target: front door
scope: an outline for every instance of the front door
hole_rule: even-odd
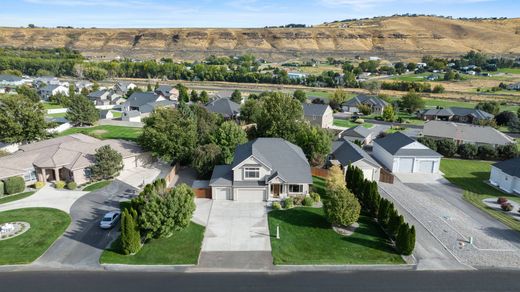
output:
[[[270,185],[272,186],[272,193],[274,198],[278,198],[281,192],[281,185],[279,184],[274,184]]]
[[[46,181],[48,182],[52,182],[56,180],[55,173],[53,169],[45,169]]]

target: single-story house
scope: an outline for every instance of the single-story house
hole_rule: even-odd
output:
[[[15,87],[20,86],[26,83],[26,80],[23,78],[15,75],[1,74],[0,75],[0,86]]]
[[[111,110],[100,110],[100,119],[113,119],[114,117],[114,116]]]
[[[349,112],[353,113],[360,112],[359,107],[361,105],[365,105],[371,108],[373,114],[381,115],[385,107],[389,105],[386,101],[380,98],[373,96],[359,95],[341,104],[342,110],[345,112]]]
[[[450,121],[466,123],[475,123],[481,120],[491,120],[495,116],[484,111],[476,109],[456,107],[449,107],[451,108],[430,109],[419,112],[418,117],[424,120],[435,120]]]
[[[69,94],[69,88],[63,85],[47,85],[39,89],[39,93],[40,97],[44,100],[48,100],[51,97],[60,94],[66,96],[70,95]]]
[[[338,138],[342,138],[349,141],[353,142],[360,141],[362,145],[371,145],[373,140],[381,133],[384,132],[391,127],[387,125],[375,125],[370,128],[367,128],[361,125],[359,125],[347,129],[339,133]]]
[[[381,164],[394,173],[438,173],[442,155],[434,151],[400,132],[398,132],[385,137],[376,139],[373,143],[373,155]]]
[[[169,85],[160,85],[156,90],[155,88],[155,93],[164,97],[167,99],[177,101],[179,97],[179,92],[176,88]]]
[[[46,85],[58,85],[69,86],[68,82],[61,82],[57,77],[51,76],[39,76],[41,77],[36,77],[33,81],[33,85],[37,88],[39,88]]]
[[[205,105],[205,108],[210,112],[221,114],[224,118],[228,119],[232,119],[238,117],[240,113],[240,105],[232,101],[228,98],[220,98],[210,102]]]
[[[324,104],[314,104],[304,103],[303,106],[304,116],[305,120],[309,121],[313,125],[318,126],[322,128],[330,128],[333,124],[333,112],[332,108],[328,105]]]
[[[130,169],[142,166],[151,162],[151,154],[144,152],[136,143],[120,140],[101,140],[82,134],[75,134],[19,146],[20,150],[13,154],[6,156],[0,158],[0,164],[3,166],[0,169],[0,179],[2,180],[15,176],[23,176],[27,185],[33,184],[37,181],[51,182],[59,180],[64,181],[73,181],[80,185],[89,182],[91,174],[90,167],[94,162],[94,158],[95,150],[105,145],[110,145],[111,148],[119,152],[123,157],[124,169]]]
[[[490,183],[509,193],[515,193],[520,194],[520,157],[504,161],[499,162],[492,165],[491,169],[490,178]]]
[[[134,84],[135,83],[124,81],[119,81],[114,85],[113,89],[116,93],[122,95],[126,95],[129,90],[132,89],[132,90],[136,88],[138,86]]]
[[[328,166],[337,165],[341,166],[345,173],[345,175],[349,164],[356,166],[362,170],[364,175],[364,178],[371,181],[378,181],[379,179],[381,166],[367,153],[357,145],[347,140],[343,139],[342,140],[334,141],[332,145],[332,151],[328,158]]]
[[[212,190],[212,199],[217,200],[228,200],[257,202],[275,200],[279,200],[289,196],[298,195],[307,195],[312,181],[310,166],[301,148],[281,138],[259,138],[236,147],[233,161],[231,165],[219,165],[215,167],[209,185]]]
[[[162,96],[157,94],[153,92],[135,92],[121,105],[123,113],[123,120],[126,120],[126,117],[135,117],[135,113],[135,112],[139,112],[141,117],[146,117],[156,109],[162,107],[176,107],[176,102],[167,99]],[[133,111],[134,113],[128,113]]]
[[[74,84],[76,92],[80,92],[84,89],[90,90],[93,86],[94,84],[91,82],[87,80],[78,80],[80,81],[76,81]]]
[[[513,144],[515,143],[514,139],[503,133],[489,126],[480,126],[471,124],[437,121],[429,121],[425,123],[422,133],[424,137],[429,137],[437,140],[444,139],[450,139],[457,143],[457,145],[464,144],[486,145],[490,145],[494,147],[501,145]]]
[[[99,91],[92,92],[87,96],[90,100],[94,102],[95,105],[118,105],[123,103],[127,100],[121,97],[121,95],[116,93],[112,90],[97,90]]]
[[[134,111],[126,111],[122,112],[121,120],[123,121],[132,122],[141,122],[141,113],[138,111],[132,110]]]

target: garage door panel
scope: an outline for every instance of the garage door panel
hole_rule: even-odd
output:
[[[434,161],[420,161],[419,164],[419,172],[424,173],[432,173],[433,171]]]
[[[213,194],[215,200],[227,200],[231,199],[230,196],[230,189],[228,188],[215,188],[215,194]]]
[[[238,201],[245,202],[261,202],[265,201],[265,189],[237,189],[236,192],[236,198],[234,198]]]
[[[414,159],[412,158],[400,158],[399,161],[399,172],[404,173],[410,173],[413,171],[413,167]]]

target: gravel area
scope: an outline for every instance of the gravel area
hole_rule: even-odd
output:
[[[398,180],[393,184],[380,183],[383,196],[389,196],[400,204],[416,218],[461,262],[476,267],[501,267],[520,268],[520,234],[508,228],[462,200],[462,191],[450,185],[448,181],[436,179],[425,183],[423,175],[421,183],[403,183]],[[469,244],[472,237],[473,244]]]

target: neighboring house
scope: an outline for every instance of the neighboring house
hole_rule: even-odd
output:
[[[494,147],[501,145],[513,144],[515,143],[514,139],[499,131],[489,126],[480,126],[471,124],[437,121],[430,121],[425,123],[422,133],[424,137],[429,137],[437,140],[444,139],[450,139],[457,143],[457,145],[464,144],[486,145],[490,145]]]
[[[323,104],[313,104],[303,103],[304,118],[312,124],[318,126],[322,128],[330,128],[333,124],[333,111],[329,105]]]
[[[33,184],[37,181],[52,182],[59,180],[68,182],[73,181],[80,185],[89,182],[91,174],[90,167],[94,162],[94,158],[95,150],[105,145],[109,145],[123,156],[124,169],[130,169],[141,166],[151,162],[151,155],[142,151],[136,143],[120,140],[101,140],[82,134],[74,134],[19,146],[20,150],[11,155],[0,157],[0,164],[3,166],[0,169],[0,179],[4,180],[10,177],[17,176],[23,176],[27,185]]]
[[[282,199],[289,196],[298,195],[307,195],[312,181],[310,166],[301,148],[285,140],[278,138],[259,138],[238,146],[235,151],[232,165],[219,165],[215,167],[209,185],[212,190],[212,199],[217,200],[228,200],[257,202]]]
[[[133,122],[141,122],[141,114],[139,111],[135,111],[135,110],[133,111],[126,111],[122,113],[122,118],[121,116],[122,121]]]
[[[365,105],[371,108],[373,114],[381,115],[385,107],[389,105],[387,102],[380,98],[373,96],[359,95],[343,103],[341,106],[344,112],[351,112],[353,113],[360,112],[359,107],[361,105]]]
[[[402,133],[398,132],[375,140],[373,144],[373,155],[376,159],[379,162],[388,169],[395,173],[438,173],[439,171],[440,161],[442,156],[438,153]]]
[[[213,95],[213,100],[215,100],[223,98],[231,99],[233,92],[234,91],[219,91]]]
[[[164,97],[153,92],[134,92],[122,105],[123,116],[123,120],[126,120],[126,118],[135,118],[135,113],[130,113],[125,115],[125,113],[130,112],[139,112],[142,117],[146,117],[156,109],[162,107],[175,107],[176,103],[173,101],[165,99]]]
[[[20,86],[26,83],[26,80],[21,77],[13,75],[9,75],[4,74],[0,75],[0,86],[15,87]]]
[[[179,93],[178,89],[168,85],[160,85],[155,91],[155,93],[164,97],[167,99],[177,101],[179,97]]]
[[[234,102],[227,98],[220,98],[205,104],[205,108],[210,112],[221,114],[224,118],[229,119],[233,119],[239,116],[240,114],[240,105]]]
[[[81,81],[77,81],[74,83],[76,92],[80,92],[84,89],[91,90],[94,84],[91,82],[87,80],[79,80]]]
[[[293,79],[298,79],[303,80],[307,78],[307,74],[303,73],[295,72],[288,72],[287,74],[288,78]]]
[[[99,91],[91,92],[88,96],[88,97],[94,104],[98,106],[107,105],[118,105],[123,103],[127,100],[121,97],[121,95],[116,93],[112,90],[97,90]]]
[[[360,141],[362,145],[370,145],[375,138],[381,133],[386,131],[391,127],[387,125],[374,125],[370,128],[367,128],[361,125],[355,126],[347,129],[341,132],[338,136],[338,138],[342,138],[349,141],[353,142]]]
[[[111,110],[101,110],[100,113],[100,119],[113,119],[114,117],[114,116]]]
[[[61,85],[47,85],[39,89],[39,93],[40,97],[44,100],[49,100],[50,97],[60,94],[66,96],[70,95],[69,94],[69,88],[65,86]]]
[[[520,82],[516,83],[507,85],[507,89],[510,90],[520,90]]]
[[[509,193],[515,193],[520,194],[520,158],[514,158],[509,160],[503,161],[493,164],[491,168],[490,179],[490,183]]]
[[[35,78],[33,81],[33,85],[37,88],[44,87],[42,86],[49,85],[63,85],[68,87],[69,84],[66,82],[62,83],[57,77],[51,76],[42,76]]]
[[[433,109],[425,110],[419,113],[419,118],[426,120],[435,120],[450,121],[466,123],[475,123],[481,120],[491,120],[495,116],[484,111],[476,109],[456,107],[450,107],[452,108],[437,109]]]
[[[114,86],[113,89],[116,93],[122,95],[126,95],[130,89],[134,89],[138,86],[131,82],[122,81],[118,81]]]
[[[356,166],[362,170],[364,175],[364,178],[371,181],[378,181],[379,179],[381,166],[367,153],[357,145],[347,140],[342,140],[334,141],[332,145],[332,151],[328,158],[328,166],[337,165],[341,166],[345,174],[349,164]]]

